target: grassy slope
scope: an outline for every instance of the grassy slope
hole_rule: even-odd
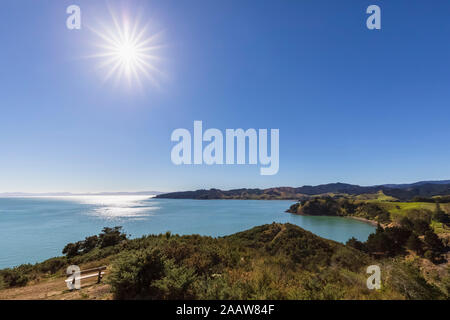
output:
[[[424,209],[432,212],[436,209],[436,204],[432,203],[420,202],[391,202],[377,201],[378,205],[389,212],[392,220],[396,220],[407,215],[409,210],[420,210]],[[444,234],[450,233],[450,231],[441,223],[436,221],[432,221],[431,226],[437,234],[443,235]],[[450,204],[446,203],[447,204],[440,204],[441,209],[448,214],[450,214]]]
[[[130,240],[107,250],[98,248],[91,252],[66,262],[69,264],[79,264],[83,269],[106,264],[113,273],[118,271],[113,266],[117,257],[144,251],[151,248],[156,248],[162,252],[167,259],[174,259],[178,265],[196,270],[199,280],[194,284],[202,288],[194,295],[200,299],[386,299],[406,299],[408,293],[401,288],[420,288],[419,292],[426,291],[418,278],[400,263],[392,260],[375,261],[367,255],[339,243],[321,238],[294,225],[275,223],[258,227],[223,238],[216,238],[196,236],[159,235]],[[53,275],[41,275],[28,286],[0,291],[0,299],[110,299],[112,295],[108,284],[94,285],[87,285],[81,291],[70,292],[65,289],[63,268]],[[381,291],[368,290],[366,286],[367,275],[365,268],[372,264],[381,264],[383,269],[383,276],[386,280]],[[401,270],[402,283],[395,283],[397,270]],[[422,298],[427,296],[416,292]]]
[[[377,193],[369,194],[365,194],[354,196],[354,199],[357,200],[378,201],[396,201],[397,199],[391,196],[388,196],[383,193],[383,191],[378,191]]]

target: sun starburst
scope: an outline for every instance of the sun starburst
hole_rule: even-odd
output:
[[[161,48],[160,39],[160,33],[149,34],[148,26],[141,27],[137,18],[131,24],[129,19],[124,16],[120,22],[111,11],[113,27],[90,28],[96,35],[99,41],[97,45],[101,51],[89,57],[96,58],[100,61],[99,68],[105,71],[105,82],[114,77],[118,81],[126,79],[129,84],[137,83],[142,86],[143,78],[150,80],[154,85],[159,86],[157,78],[162,75],[161,71],[156,66],[160,58],[157,54],[157,50]]]

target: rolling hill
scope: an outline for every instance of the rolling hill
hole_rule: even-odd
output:
[[[217,189],[175,192],[157,195],[157,198],[180,199],[199,199],[203,200],[212,199],[246,199],[275,200],[283,199],[290,200],[307,199],[312,196],[328,194],[333,195],[352,195],[373,194],[381,191],[387,196],[402,200],[411,200],[415,197],[430,197],[450,194],[450,180],[442,181],[426,181],[409,184],[389,185],[367,186],[363,186],[341,183],[333,183],[314,186],[290,187],[279,187],[264,189],[235,189],[226,191]]]

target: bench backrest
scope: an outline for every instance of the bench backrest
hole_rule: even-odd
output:
[[[81,274],[91,272],[98,271],[96,272],[101,272],[102,270],[106,270],[107,267],[106,266],[102,266],[102,267],[93,268],[82,270],[80,270],[80,272]]]

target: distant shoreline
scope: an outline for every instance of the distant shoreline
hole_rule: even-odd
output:
[[[378,222],[364,218],[355,216],[345,216],[327,215],[310,215],[299,213],[289,212],[291,211],[287,210],[285,212],[290,214],[304,216],[315,217],[313,216],[328,217],[333,217],[348,218],[362,222],[375,226],[378,226]]]
[[[355,216],[346,216],[346,218],[350,218],[356,220],[370,224],[374,226],[378,226],[378,222],[364,218]]]
[[[344,183],[332,183],[314,186],[290,187],[274,187],[265,189],[255,188],[244,188],[228,190],[213,189],[201,189],[193,191],[182,191],[159,194],[156,198],[177,199],[211,200],[214,199],[234,199],[257,200],[307,200],[312,197],[323,196],[356,196],[368,194],[376,194],[381,192],[389,198],[401,201],[410,201],[419,196],[423,198],[430,198],[435,196],[450,195],[450,180],[443,180],[441,181],[422,181],[410,184],[400,184],[396,185],[390,184],[383,185],[365,186],[355,185]]]
[[[133,193],[101,193],[73,194],[67,193],[69,194],[32,194],[22,193],[24,194],[16,193],[0,193],[0,198],[21,198],[44,197],[69,197],[92,196],[138,196],[155,197],[159,194]]]

